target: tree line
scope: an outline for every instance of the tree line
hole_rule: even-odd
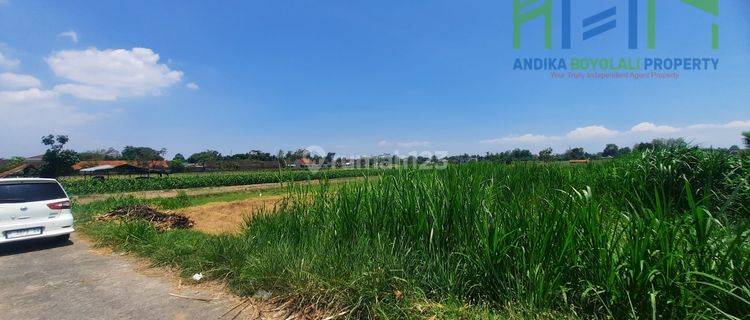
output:
[[[582,160],[594,160],[614,158],[630,154],[635,151],[641,151],[649,149],[655,149],[677,147],[686,147],[690,145],[682,138],[676,138],[674,139],[654,139],[650,142],[643,142],[635,144],[633,147],[620,147],[616,144],[607,144],[602,151],[595,153],[586,152],[583,147],[577,147],[571,148],[560,154],[555,154],[552,148],[546,148],[535,154],[529,150],[517,148],[512,150],[496,153],[492,153],[488,152],[483,155],[471,155],[467,154],[451,156],[446,159],[451,163],[461,163],[473,161],[509,162],[524,161],[559,161]],[[738,146],[734,145],[729,148],[716,148],[714,149],[731,153],[738,153],[743,150]],[[744,132],[743,139],[747,148],[750,149],[750,132]]]
[[[162,148],[157,150],[149,147],[127,146],[120,151],[113,148],[109,148],[80,152],[64,148],[69,141],[69,137],[65,135],[48,135],[41,138],[41,143],[48,148],[43,156],[43,164],[39,171],[39,175],[45,177],[56,177],[72,173],[72,166],[79,161],[121,160],[141,162],[156,161],[164,161],[168,149]],[[655,139],[650,142],[637,143],[632,147],[620,147],[615,144],[607,144],[602,151],[595,153],[589,153],[580,147],[571,148],[560,154],[555,154],[551,148],[544,149],[535,154],[526,149],[517,149],[496,153],[487,152],[483,155],[471,155],[467,154],[451,156],[444,159],[451,163],[460,163],[474,161],[510,162],[519,161],[562,161],[592,159],[590,160],[613,158],[648,149],[676,147],[689,145],[683,138],[675,139]],[[215,150],[208,150],[195,153],[186,158],[182,153],[177,153],[170,162],[170,167],[173,172],[183,171],[187,163],[204,165],[210,163],[241,161],[278,161],[281,166],[292,163],[298,159],[307,158],[318,161],[323,158],[319,155],[313,155],[303,148],[292,151],[279,150],[275,155],[258,150],[252,150],[248,152],[230,155],[223,155]],[[7,160],[0,159],[0,172],[10,169],[24,162],[24,157],[15,157]],[[730,153],[743,152],[739,146],[734,145],[726,149],[717,149]],[[750,149],[750,131],[742,133],[746,149]],[[420,163],[429,161],[434,162],[442,159],[419,158],[415,163]],[[338,158],[335,163],[341,164],[342,159]]]

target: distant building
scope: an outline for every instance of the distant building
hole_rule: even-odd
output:
[[[337,165],[343,167],[351,167],[355,166],[359,163],[358,160],[359,159],[351,158],[341,158],[337,160]]]
[[[201,171],[205,171],[207,170],[206,165],[199,163],[186,163],[185,166],[186,171],[194,171],[196,172]]]
[[[0,178],[17,177],[29,176],[39,171],[44,163],[43,159],[43,155],[36,156],[25,158],[23,162],[13,168],[9,168],[5,171],[0,173]]]
[[[308,168],[314,165],[314,163],[311,159],[307,158],[299,158],[301,159],[297,159],[294,163],[294,167],[297,168]]]
[[[88,175],[123,174],[129,174],[168,173],[169,165],[168,161],[142,161],[106,160],[93,160],[91,161],[82,161],[75,164],[71,168],[78,173]],[[0,178],[31,176],[36,175],[44,163],[42,155],[32,157],[26,158],[22,163],[17,166],[10,168],[4,172],[0,172]]]
[[[169,172],[169,166],[168,162],[163,160],[155,161],[135,161],[113,160],[95,160],[91,161],[82,161],[72,166],[72,169],[82,175],[91,175],[98,176],[116,174],[151,174],[149,173],[163,174]]]
[[[110,166],[114,168],[128,166],[154,172],[163,171],[167,171],[169,168],[169,163],[163,160],[147,161],[136,161],[114,160],[93,160],[89,161],[81,161],[72,166],[72,170],[79,171],[93,167]]]
[[[146,174],[150,173],[150,171],[141,167],[134,166],[126,163],[117,166],[111,165],[101,165],[93,167],[82,169],[78,171],[80,175],[85,175],[100,176],[114,174]]]

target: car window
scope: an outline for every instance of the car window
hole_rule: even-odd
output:
[[[67,197],[62,188],[56,183],[20,183],[16,184],[0,184],[0,204],[5,203],[17,203],[41,201],[65,198]]]

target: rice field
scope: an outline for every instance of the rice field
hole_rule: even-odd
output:
[[[93,214],[119,201],[78,206],[85,232],[103,244],[145,256],[159,264],[179,267],[186,275],[198,272],[226,281],[237,293],[251,295],[258,289],[267,290],[302,312],[312,308],[351,318],[489,318],[740,319],[750,319],[750,157],[689,148],[640,152],[627,158],[581,166],[530,164],[503,165],[484,163],[450,166],[443,170],[402,170],[333,188],[327,185],[289,187],[289,199],[269,212],[255,215],[238,235],[210,235],[188,230],[160,233],[142,220],[120,224],[84,222]]]

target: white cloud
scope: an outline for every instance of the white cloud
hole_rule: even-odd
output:
[[[688,126],[687,129],[714,129],[718,128],[737,129],[745,129],[750,128],[750,120],[746,121],[734,121],[724,124],[700,124]]]
[[[663,125],[658,126],[652,123],[648,122],[643,122],[634,126],[629,130],[632,132],[643,132],[666,133],[670,133],[679,131],[679,129],[675,127]]]
[[[43,90],[36,88],[17,91],[0,91],[0,107],[10,107],[21,106],[29,104],[35,104],[44,103],[56,100],[57,96],[57,93],[53,91]]]
[[[17,67],[20,63],[20,60],[16,59],[9,58],[0,53],[0,67],[7,68],[13,68]]]
[[[85,50],[69,50],[57,52],[45,60],[55,74],[72,82],[56,86],[54,90],[83,99],[98,100],[115,100],[122,97],[136,97],[148,95],[160,95],[163,90],[181,81],[182,71],[171,70],[168,66],[159,63],[160,56],[150,49],[144,48],[99,50],[93,48]]]
[[[69,31],[63,32],[58,35],[58,37],[66,37],[70,39],[73,43],[77,43],[79,39],[78,36],[78,35],[75,31],[71,30]]]
[[[20,89],[37,88],[41,86],[41,82],[36,77],[29,75],[6,72],[4,73],[0,73],[0,87],[10,89]]]
[[[0,91],[0,114],[4,115],[0,119],[0,127],[9,128],[17,128],[24,138],[30,133],[24,130],[32,129],[55,130],[53,129],[79,125],[87,123],[101,116],[101,114],[89,114],[81,112],[75,107],[62,103],[57,92],[49,90],[44,90],[37,88],[13,91]]]
[[[618,132],[599,125],[586,126],[588,127],[577,128],[567,133],[566,137],[573,139],[587,139],[603,137],[610,137],[614,136],[618,134]]]
[[[50,90],[44,90],[37,88],[12,91],[0,91],[0,128],[3,128],[3,132],[0,136],[0,153],[4,156],[10,156],[17,155],[28,156],[40,151],[39,137],[50,133],[69,134],[78,128],[88,125],[101,118],[106,117],[108,113],[104,112],[87,113],[74,106],[63,103],[57,92]]]
[[[731,128],[746,129],[750,128],[750,120],[746,120],[748,121],[733,121],[723,125],[726,128]]]
[[[64,81],[52,88],[43,88],[41,81],[32,75],[0,71],[0,128],[4,129],[0,137],[0,155],[4,156],[33,154],[40,146],[38,137],[49,133],[74,134],[79,141],[96,141],[86,138],[88,130],[103,120],[122,111],[121,106],[114,106],[107,110],[102,110],[99,103],[95,108],[65,96],[69,95],[81,99],[110,101],[125,97],[135,97],[161,94],[165,90],[181,81],[182,73],[159,63],[159,55],[148,49],[143,48],[108,50],[100,50],[94,48],[85,50],[72,50],[53,52],[46,60],[52,72]],[[0,53],[0,69],[17,67],[21,61],[6,56]],[[70,37],[73,42],[76,36],[64,34],[60,36]]]
[[[106,88],[94,86],[75,84],[62,84],[54,87],[54,90],[57,92],[71,95],[81,99],[107,101],[112,101],[118,99],[118,92],[110,88]]]
[[[200,87],[195,83],[191,82],[186,84],[186,88],[192,90],[198,90]]]
[[[591,152],[601,151],[607,143],[615,143],[621,146],[631,146],[638,142],[648,141],[658,138],[672,138],[683,137],[690,143],[704,146],[725,147],[742,144],[740,132],[750,130],[750,120],[739,120],[721,124],[699,124],[682,127],[659,125],[649,122],[642,122],[625,131],[616,131],[597,125],[578,128],[571,131],[564,136],[550,136],[530,134],[520,135],[510,135],[503,138],[488,139],[480,141],[481,144],[488,144],[497,145],[508,149],[517,147],[538,150],[548,147],[553,147],[556,151],[561,152],[571,147],[580,146]]]

